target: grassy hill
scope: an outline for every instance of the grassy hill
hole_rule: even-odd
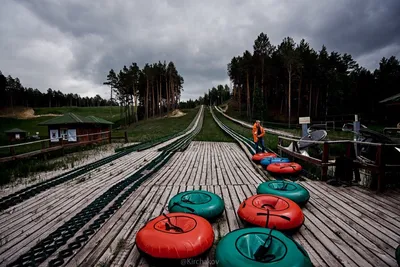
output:
[[[42,139],[48,138],[47,126],[38,126],[39,123],[60,115],[71,112],[83,116],[88,116],[92,115],[114,122],[120,121],[120,107],[55,107],[53,108],[38,108],[34,109],[24,108],[15,108],[13,113],[9,110],[6,112],[0,112],[0,144],[8,144],[4,131],[14,128],[19,128],[28,132],[32,135],[38,132]],[[142,142],[179,132],[186,128],[194,118],[199,108],[194,109],[182,110],[185,115],[176,117],[172,116],[166,116],[149,119],[145,121],[140,121],[131,125],[125,129],[114,129],[112,136],[123,137],[126,130],[128,133],[129,140],[135,142]]]
[[[50,119],[54,117],[54,115],[60,115],[71,112],[83,116],[88,116],[93,115],[114,122],[120,119],[120,115],[119,107],[55,107],[53,108],[39,108],[35,109],[27,108],[15,108],[13,112],[9,111],[8,113],[2,112],[0,119],[0,143],[7,143],[6,134],[5,136],[4,131],[14,128],[19,128],[28,132],[32,135],[38,132],[41,137],[45,139],[48,135],[46,126],[38,126],[39,123]]]

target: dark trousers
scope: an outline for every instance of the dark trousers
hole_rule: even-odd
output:
[[[265,152],[264,139],[262,138],[258,138],[258,140],[259,141],[255,142],[255,147],[256,153],[259,153],[259,147],[260,145],[262,149],[261,152]]]

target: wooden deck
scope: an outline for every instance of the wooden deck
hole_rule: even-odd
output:
[[[97,266],[108,262],[112,266],[148,266],[145,259],[141,257],[135,245],[135,234],[149,220],[167,211],[166,207],[170,198],[179,192],[194,189],[208,190],[221,196],[225,202],[225,212],[213,225],[216,241],[231,231],[243,227],[236,212],[241,202],[256,193],[256,187],[265,180],[254,168],[248,157],[236,143],[192,142],[186,151],[176,153],[168,163],[126,199],[123,205],[71,258],[67,259],[65,266]],[[310,191],[311,199],[303,210],[306,218],[305,223],[294,238],[308,251],[314,266],[397,266],[394,256],[395,249],[400,242],[400,191],[394,191],[379,195],[357,187],[341,188],[331,187],[323,182],[300,182]],[[9,238],[6,243],[0,247],[0,265],[3,266],[34,245],[36,239],[44,237],[58,225],[81,209],[90,200],[124,176],[108,178],[107,174],[77,185],[75,180],[68,186],[51,189],[44,195],[40,194],[15,207],[14,212],[0,215],[0,236]],[[214,248],[204,259],[202,266],[212,265],[214,257]],[[126,172],[132,172],[130,164],[134,160],[121,161]],[[139,152],[131,154],[137,156],[141,153],[150,157],[146,152]],[[51,257],[40,266],[47,266]],[[76,235],[82,232],[86,228],[82,228]],[[67,247],[68,243],[59,249]]]

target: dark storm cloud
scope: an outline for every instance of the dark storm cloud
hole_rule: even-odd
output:
[[[102,85],[108,72],[112,68],[117,71],[126,65],[136,62],[141,67],[146,63],[173,61],[180,73],[185,79],[183,99],[196,98],[218,83],[229,83],[226,71],[227,65],[232,57],[242,53],[247,49],[252,52],[252,45],[259,32],[266,32],[274,45],[278,45],[285,36],[292,36],[297,43],[304,37],[318,52],[324,43],[330,51],[334,50],[343,53],[349,53],[363,65],[369,68],[375,68],[381,57],[393,55],[400,56],[400,22],[399,17],[400,1],[396,0],[377,1],[373,0],[287,1],[180,1],[176,0],[144,1],[110,1],[98,0],[94,1],[72,0],[54,1],[48,0],[36,1],[20,0],[16,1],[6,0],[0,13],[0,31],[1,41],[0,68],[4,73],[20,77],[24,84],[44,90],[50,87],[64,91],[90,95],[98,93],[103,97],[108,97],[108,88]]]

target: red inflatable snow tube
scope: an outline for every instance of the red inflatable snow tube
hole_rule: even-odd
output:
[[[267,166],[267,171],[272,172],[270,173],[285,174],[296,174],[302,170],[302,166],[299,164],[294,162],[291,162],[287,163],[273,163]]]
[[[197,215],[186,213],[171,213],[167,214],[164,214],[151,220],[142,228],[138,232],[136,236],[136,243],[139,251],[154,259],[166,259],[173,260],[194,258],[208,251],[212,246],[214,239],[214,233],[211,224],[205,219]]]
[[[277,155],[276,154],[267,152],[268,153],[258,153],[253,155],[252,160],[255,162],[259,163],[263,158],[270,157],[277,157]]]
[[[300,228],[304,222],[305,217],[299,205],[290,199],[268,194],[259,194],[251,197],[242,202],[238,210],[239,217],[244,221],[252,225],[269,228],[274,228],[281,231],[292,232]]]

